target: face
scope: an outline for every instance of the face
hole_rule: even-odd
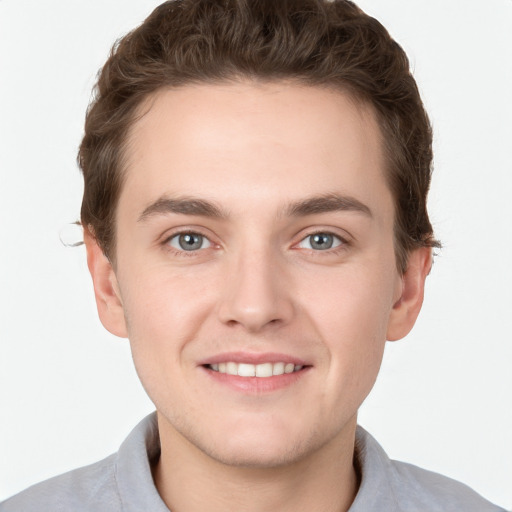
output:
[[[117,247],[115,272],[89,241],[89,258],[102,322],[110,331],[130,339],[134,362],[146,391],[157,407],[162,435],[178,435],[210,458],[229,464],[268,467],[301,459],[353,434],[357,409],[372,387],[380,365],[386,338],[398,338],[411,328],[417,313],[410,302],[425,276],[414,277],[412,294],[406,276],[397,274],[393,241],[394,204],[386,183],[379,128],[371,111],[340,92],[285,83],[263,84],[239,83],[235,84],[189,86],[157,93],[145,106],[147,112],[133,127],[128,143],[126,178],[117,209]]]

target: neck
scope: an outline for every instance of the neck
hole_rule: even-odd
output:
[[[156,486],[163,500],[172,512],[224,512],[228,510],[243,510],[247,512],[260,512],[277,509],[281,512],[321,510],[325,512],[347,512],[355,497],[358,486],[358,478],[353,463],[356,418],[347,428],[347,432],[299,460],[285,465],[261,468],[232,466],[221,463],[201,451],[168,425],[159,414],[159,425],[161,444],[161,456],[153,471]]]

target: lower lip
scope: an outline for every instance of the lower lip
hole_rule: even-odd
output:
[[[286,374],[278,375],[270,377],[243,377],[236,375],[231,375],[212,370],[206,367],[201,367],[212,380],[220,384],[228,387],[236,391],[251,394],[259,394],[268,393],[289,387],[295,383],[308,373],[310,367],[305,367],[298,371]]]

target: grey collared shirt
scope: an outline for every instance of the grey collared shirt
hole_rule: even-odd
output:
[[[156,416],[154,412],[140,422],[123,443],[118,452],[99,462],[64,474],[35,485],[0,504],[0,512],[170,512],[158,494],[152,478],[151,465],[159,456],[160,448]],[[443,476],[405,463],[390,460],[375,439],[359,426],[356,435],[356,460],[361,473],[361,485],[349,512],[506,512],[501,508],[493,505],[465,485]]]

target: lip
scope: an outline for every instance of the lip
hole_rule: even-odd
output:
[[[237,392],[250,395],[257,395],[266,394],[287,388],[295,384],[308,374],[312,367],[307,361],[290,355],[279,353],[270,353],[226,352],[202,360],[199,364],[199,368],[206,374],[210,381]],[[303,366],[301,370],[292,373],[272,376],[270,377],[244,377],[222,373],[209,369],[207,365],[218,364],[224,362],[229,362],[253,364],[272,363],[280,362]]]
[[[198,364],[202,366],[217,364],[224,362],[230,362],[251,364],[276,363],[278,362],[291,363],[302,366],[311,366],[311,364],[304,360],[297,357],[285,354],[267,352],[263,353],[245,352],[226,352],[212,356],[200,361]]]

